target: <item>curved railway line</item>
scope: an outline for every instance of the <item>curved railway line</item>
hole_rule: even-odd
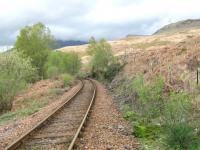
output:
[[[26,133],[17,139],[4,150],[14,150],[18,149],[23,150],[47,150],[45,149],[52,150],[60,150],[65,149],[72,150],[75,145],[75,143],[81,131],[85,124],[87,119],[96,95],[96,85],[92,80],[88,79],[88,80],[81,81],[82,83],[80,87],[71,98],[70,98],[40,122]]]

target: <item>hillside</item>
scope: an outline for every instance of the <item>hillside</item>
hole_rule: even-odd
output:
[[[196,81],[196,71],[194,66],[198,63],[197,59],[200,55],[199,51],[200,45],[197,43],[200,43],[200,29],[192,29],[185,32],[170,34],[163,34],[148,36],[132,36],[122,39],[114,41],[109,41],[112,47],[114,54],[128,63],[124,68],[121,75],[124,76],[130,77],[130,75],[133,76],[139,73],[144,73],[146,78],[150,79],[156,75],[159,74],[163,75],[165,79],[165,82],[167,85],[176,89],[189,88],[188,86],[194,85]],[[82,45],[80,46],[74,46],[66,47],[59,49],[64,52],[73,51],[80,52],[82,57],[83,61],[87,63],[88,57],[86,51],[87,45]]]
[[[181,21],[174,23],[172,23],[163,27],[154,33],[155,34],[161,34],[173,32],[181,32],[179,31],[185,32],[183,31],[190,29],[188,30],[193,29],[200,29],[200,19],[189,19],[187,20]]]

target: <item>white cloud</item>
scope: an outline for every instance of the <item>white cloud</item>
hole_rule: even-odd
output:
[[[200,18],[200,1],[196,0],[130,0],[66,0],[5,0],[0,0],[0,45],[12,44],[15,40],[18,32],[24,26],[38,22],[42,22],[49,26],[56,38],[65,39],[87,39],[92,35],[98,38],[104,37],[109,39],[122,37],[128,34],[150,34],[162,26],[166,24],[184,19],[195,18]]]

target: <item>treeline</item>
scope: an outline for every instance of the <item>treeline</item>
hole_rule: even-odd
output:
[[[39,80],[49,78],[59,78],[63,80],[64,85],[67,85],[73,78],[73,76],[77,76],[82,77],[89,76],[101,80],[111,81],[120,70],[123,66],[117,59],[113,54],[110,45],[107,41],[103,39],[96,41],[93,37],[89,40],[89,44],[87,52],[90,56],[91,60],[88,66],[89,70],[86,75],[85,72],[80,73],[81,65],[81,60],[78,54],[74,52],[63,53],[63,52],[52,50],[55,45],[55,40],[48,27],[41,23],[38,23],[31,26],[27,26],[22,29],[21,30],[13,49],[8,52],[2,53],[0,55],[0,113],[11,109],[14,96],[20,91],[24,89],[29,83],[33,83]]]
[[[27,26],[23,28],[20,32],[13,49],[11,51],[0,54],[0,113],[12,109],[12,102],[15,95],[21,90],[25,88],[27,84],[32,83],[41,79],[57,77],[61,75],[66,85],[72,78],[72,76],[77,74],[81,66],[81,61],[77,53],[73,52],[67,53],[53,51],[54,43],[55,40],[50,31],[45,25],[41,23],[36,24],[31,26]]]

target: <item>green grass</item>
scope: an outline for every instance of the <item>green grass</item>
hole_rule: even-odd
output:
[[[39,101],[34,100],[28,104],[29,105],[25,108],[19,109],[13,112],[9,112],[5,113],[4,114],[0,116],[0,125],[7,123],[10,121],[24,117],[31,115],[40,110],[40,108],[41,108],[47,104],[48,102],[48,100],[44,99]]]

